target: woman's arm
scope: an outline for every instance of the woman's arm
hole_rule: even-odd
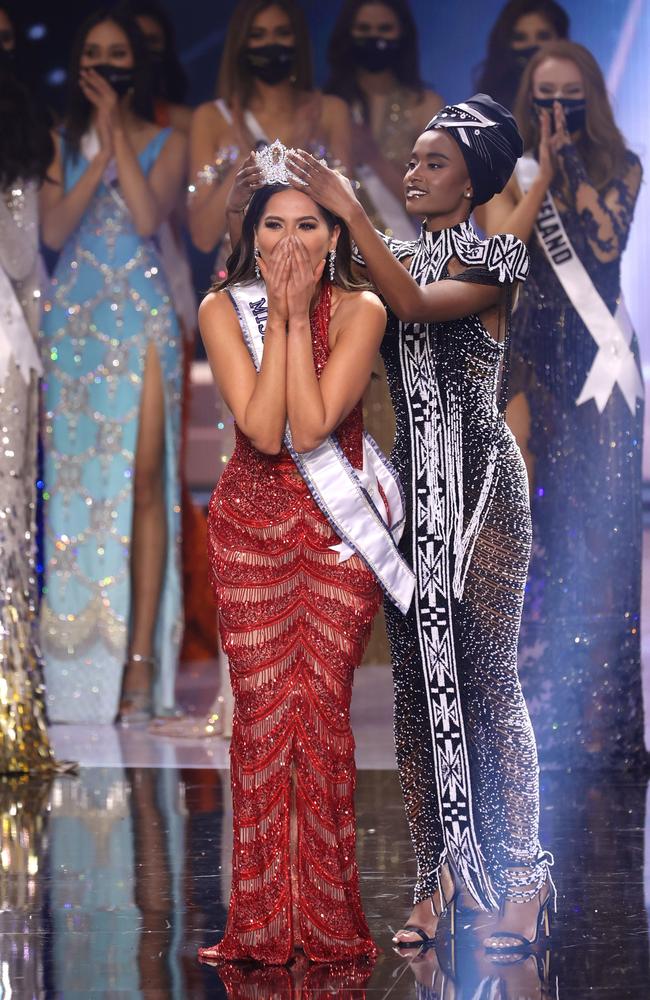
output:
[[[228,225],[228,231],[233,248],[238,243],[241,236],[244,212],[254,192],[263,185],[262,174],[257,162],[255,152],[252,151],[237,172],[232,186],[227,196],[225,212]]]
[[[264,340],[264,350],[259,373],[255,369],[243,339],[239,321],[226,291],[208,294],[199,308],[199,326],[215,381],[238,426],[259,452],[276,455],[281,449],[287,419],[286,396],[287,322],[286,287],[289,263],[287,249],[281,240],[268,265],[260,261],[267,283],[269,310]]]
[[[231,153],[235,160],[225,159],[220,166],[215,165],[215,153],[224,144],[224,131],[219,126],[218,113],[211,104],[204,104],[194,111],[190,132],[189,149],[189,174],[191,181],[191,192],[188,202],[188,224],[192,241],[199,251],[211,252],[224,236],[227,222],[226,205],[229,193],[237,174],[248,154],[248,147],[235,153],[233,146]]]
[[[111,133],[116,169],[121,193],[127,205],[137,233],[143,237],[151,237],[170,213],[182,180],[185,157],[185,141],[179,133],[172,133],[148,178],[144,173],[125,127],[124,117],[116,92],[104,78],[92,68],[81,70],[80,85],[84,94],[97,110],[97,122],[102,121]]]
[[[186,141],[180,132],[171,132],[148,176],[143,171],[135,151],[125,130],[119,124],[113,131],[116,167],[121,193],[129,209],[137,233],[144,238],[153,236],[161,225],[171,214],[183,182],[186,158]]]
[[[294,447],[299,452],[310,451],[317,447],[336,429],[362,397],[370,379],[374,362],[385,329],[386,313],[379,300],[370,291],[343,295],[333,317],[331,335],[334,341],[329,358],[319,381],[314,366],[309,312],[310,302],[323,270],[323,263],[313,272],[307,252],[299,238],[292,237],[291,242],[291,267],[288,285],[289,328],[287,342],[287,413]]]
[[[64,172],[62,158],[60,137],[54,133],[55,155],[48,172],[48,176],[39,193],[39,201],[42,239],[47,246],[56,251],[61,250],[69,237],[79,225],[102,179],[103,174],[112,157],[112,141],[108,129],[98,129],[100,138],[100,150],[76,183],[68,192],[64,192]]]
[[[420,287],[395,257],[375,230],[346,179],[325,167],[308,154],[301,153],[299,157],[291,157],[291,168],[300,180],[295,185],[345,221],[364,259],[375,286],[397,317],[406,322],[428,322],[445,321],[480,312],[496,304],[500,298],[500,289],[491,286],[467,285],[451,280],[438,282]]]

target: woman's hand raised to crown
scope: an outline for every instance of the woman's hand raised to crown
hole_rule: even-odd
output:
[[[331,169],[307,152],[300,150],[288,155],[287,160],[288,169],[293,177],[291,186],[306,193],[318,203],[343,220],[348,223],[359,205],[350,181],[341,174]]]
[[[234,181],[227,198],[226,205],[226,213],[243,213],[256,190],[263,186],[262,174],[253,151],[248,155],[235,175]]]

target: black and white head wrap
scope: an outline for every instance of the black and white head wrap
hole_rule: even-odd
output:
[[[514,118],[508,110],[485,94],[476,94],[465,102],[444,107],[431,120],[425,130],[446,129],[458,144],[467,166],[474,192],[473,205],[481,205],[503,190],[513,172],[517,159],[523,154],[523,142]]]

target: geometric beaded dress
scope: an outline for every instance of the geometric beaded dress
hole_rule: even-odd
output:
[[[477,314],[447,321],[416,324],[393,320],[381,346],[396,417],[396,440],[391,457],[406,493],[407,522],[399,547],[417,574],[414,601],[405,616],[385,602],[395,693],[395,740],[398,769],[418,870],[413,902],[425,901],[439,887],[441,866],[450,862],[479,906],[492,909],[504,897],[515,900],[531,898],[547,878],[549,859],[539,845],[539,784],[535,739],[517,675],[517,646],[531,541],[530,507],[524,462],[496,400],[505,347],[489,334]],[[525,281],[529,260],[523,243],[511,236],[496,236],[481,242],[469,222],[433,233],[423,227],[419,240],[387,243],[421,286],[451,278],[502,287],[507,323],[513,283]],[[466,269],[456,275],[451,262],[458,262]]]
[[[154,343],[161,364],[165,411],[165,451],[163,481],[167,526],[167,551],[155,639],[156,673],[153,690],[155,712],[173,707],[175,674],[182,624],[179,548],[180,526],[179,450],[182,379],[182,339],[154,241],[137,235],[131,215],[115,183],[104,177],[77,228],[63,248],[55,270],[43,320],[45,533],[45,584],[41,623],[48,710],[52,721],[112,723],[117,713],[130,626],[130,550],[132,530],[134,460],[147,344]],[[144,173],[148,175],[172,130],[163,128],[137,156]],[[66,192],[89,166],[82,152],[75,160],[63,142]]]

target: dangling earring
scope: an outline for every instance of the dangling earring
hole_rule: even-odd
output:
[[[260,250],[256,246],[254,250],[255,264],[254,268],[256,277],[258,281],[261,279],[261,273],[259,265]]]
[[[329,274],[330,282],[334,283],[335,274],[336,248],[329,250],[328,256],[328,260]]]

